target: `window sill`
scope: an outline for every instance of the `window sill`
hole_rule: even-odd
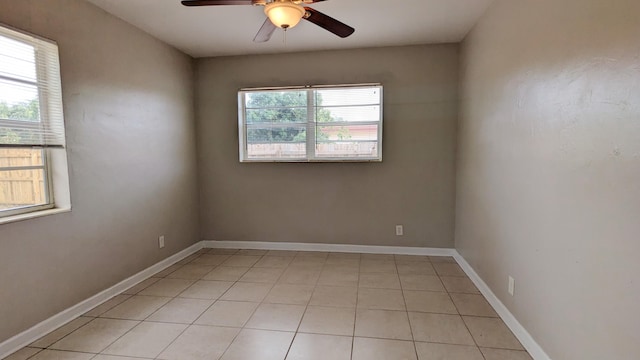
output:
[[[46,216],[68,212],[71,212],[71,208],[70,207],[66,208],[56,208],[36,211],[17,215],[13,215],[5,217],[0,218],[0,225],[10,223],[22,221]]]

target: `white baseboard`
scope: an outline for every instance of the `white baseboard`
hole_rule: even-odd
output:
[[[59,313],[43,321],[15,336],[1,343],[0,344],[0,359],[3,359],[21,348],[30,344],[41,337],[75,319],[85,313],[151,276],[203,248],[203,242],[199,242],[151,266],[103,291]]]
[[[466,260],[456,251],[454,257],[457,262],[483,295],[520,342],[529,353],[534,360],[552,360],[541,347],[508,309],[491,290],[485,282],[480,277]]]
[[[448,248],[397,247],[391,246],[346,245],[346,244],[305,243],[277,242],[241,241],[220,241],[204,240],[204,248],[223,248],[244,249],[267,250],[311,251],[332,252],[361,253],[380,254],[417,255],[440,256],[453,256],[458,253],[454,249]]]

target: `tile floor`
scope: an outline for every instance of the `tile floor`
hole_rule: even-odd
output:
[[[10,360],[32,359],[37,360],[69,359],[120,360],[145,359],[183,360],[201,359],[247,360],[530,360],[529,355],[452,258],[441,257],[276,251],[205,249],[173,265],[6,358]]]

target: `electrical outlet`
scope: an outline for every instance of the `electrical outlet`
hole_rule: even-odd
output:
[[[515,281],[513,277],[509,276],[508,279],[508,293],[512,296],[514,296],[515,285]]]
[[[163,235],[159,236],[158,241],[159,248],[164,248],[165,244],[165,237],[166,236]]]
[[[398,236],[402,236],[403,234],[403,225],[396,225],[396,235]]]

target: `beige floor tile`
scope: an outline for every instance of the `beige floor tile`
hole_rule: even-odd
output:
[[[159,296],[174,297],[191,285],[195,282],[194,280],[178,279],[173,279],[165,278],[155,283],[138,293],[138,295],[148,295]]]
[[[415,341],[443,343],[449,344],[470,345],[475,345],[475,344],[461,317],[457,315],[435,314],[427,313],[409,312],[409,316],[412,330]]]
[[[508,349],[517,350],[524,350],[520,343],[501,319],[497,318],[474,317],[464,316],[463,319],[472,335],[478,346],[483,347]]]
[[[438,275],[442,276],[446,276],[465,277],[467,276],[459,265],[455,263],[450,263],[442,262],[440,263],[434,263],[433,265]]]
[[[404,291],[404,296],[407,308],[408,311],[437,313],[446,314],[458,314],[456,308],[447,293],[423,291]]]
[[[398,262],[430,262],[429,258],[428,256],[416,255],[394,255],[394,259]]]
[[[170,301],[145,320],[150,321],[190,324],[196,320],[203,312],[213,304],[213,300],[175,298]]]
[[[348,286],[353,287],[358,286],[359,276],[359,272],[357,267],[346,270],[342,268],[336,268],[332,266],[324,269],[321,273],[318,279],[317,285],[342,286]]]
[[[456,263],[455,259],[453,257],[449,256],[429,256],[429,260],[433,263],[447,262],[450,263]]]
[[[264,256],[253,266],[256,268],[279,268],[283,269],[287,267],[293,260],[293,256]]]
[[[176,263],[176,264],[183,265],[187,264],[191,262],[203,254],[204,253],[201,253],[197,252],[177,262]]]
[[[154,358],[158,356],[161,352],[187,328],[187,325],[181,324],[156,323],[150,322],[142,322],[130,331],[117,340],[103,351],[104,354],[137,357]]]
[[[51,346],[52,349],[98,353],[102,351],[110,344],[138,324],[138,321],[109,319],[97,318],[57,342]]]
[[[485,360],[476,346],[441,344],[416,342],[416,348],[419,360]]]
[[[498,317],[498,315],[487,301],[482,295],[472,294],[451,293],[450,295],[456,307],[461,315],[492,317]]]
[[[465,277],[454,277],[442,276],[441,279],[447,291],[451,293],[468,293],[481,294],[469,278]]]
[[[444,292],[446,291],[439,277],[435,275],[426,275],[404,274],[400,274],[400,280],[403,290],[412,290],[435,291]]]
[[[498,349],[481,348],[482,353],[483,353],[486,360],[533,360],[531,356],[525,351]]]
[[[144,358],[125,357],[121,356],[120,356],[101,354],[99,354],[95,356],[97,357],[92,358],[92,360],[140,360]]]
[[[235,339],[222,357],[222,360],[280,360],[284,359],[291,343],[293,339],[294,332],[267,331],[263,330],[243,329]]]
[[[356,253],[336,252],[330,252],[327,257],[327,261],[331,260],[332,259],[342,259],[359,260],[361,259],[361,255],[360,253]]]
[[[264,255],[267,256],[279,256],[294,257],[297,255],[297,251],[281,250],[270,250]]]
[[[266,254],[269,251],[267,250],[247,249],[241,249],[235,254],[240,255],[257,256],[261,256]]]
[[[411,328],[410,327],[407,312],[403,311],[375,310],[358,309],[356,315],[355,336],[381,338],[401,340],[412,340]]]
[[[199,257],[191,262],[192,265],[201,265],[216,266],[221,264],[231,256],[229,255],[222,255],[208,254],[204,254]]]
[[[285,269],[277,268],[252,268],[242,276],[239,281],[245,282],[266,283],[275,283],[279,279]]]
[[[145,289],[151,285],[157,282],[163,278],[160,277],[153,277],[146,279],[135,285],[126,290],[121,294],[125,295],[134,295]]]
[[[326,259],[330,253],[329,252],[313,251],[298,251],[296,255],[296,257],[319,258],[324,259]]]
[[[284,272],[278,282],[283,283],[305,285],[315,285],[317,282],[321,272],[321,267],[315,267],[311,268],[307,267],[303,267],[289,266]]]
[[[219,300],[243,301],[256,302],[261,302],[266,296],[273,286],[272,284],[252,283],[236,282]]]
[[[303,334],[297,333],[285,360],[351,360],[351,355],[352,337],[327,335],[307,334]]]
[[[50,346],[72,332],[94,319],[90,317],[80,317],[75,319],[59,328],[49,333],[38,340],[34,342],[29,345],[30,347],[41,348],[46,348]]]
[[[2,360],[26,360],[42,350],[42,349],[38,348],[24,347],[5,358]]]
[[[314,267],[312,268],[321,267],[326,263],[326,258],[321,257],[307,256],[301,256],[297,255],[288,266],[301,267]]]
[[[314,288],[313,286],[288,284],[276,284],[271,290],[264,300],[265,303],[290,304],[297,305],[306,305],[309,301],[312,295]]]
[[[262,256],[240,255],[233,255],[222,263],[223,266],[227,266],[248,267],[252,267],[256,262],[260,260]]]
[[[399,274],[410,275],[436,275],[436,272],[432,264],[428,262],[410,261],[396,261],[397,270]]]
[[[250,302],[226,301],[217,301],[198,318],[195,322],[197,324],[235,327],[243,327],[260,303]]]
[[[192,285],[177,296],[184,298],[207,299],[213,300],[217,299],[229,289],[233,284],[233,282],[217,281],[199,280]]]
[[[136,295],[128,299],[105,313],[101,315],[101,317],[118,319],[139,320],[143,320],[167,303],[172,298],[166,297]]]
[[[404,298],[401,290],[381,289],[377,289],[359,288],[358,294],[357,307],[367,309],[396,310],[406,310]]]
[[[73,352],[50,350],[44,350],[33,357],[29,360],[88,360],[93,358],[94,354],[90,354],[78,352]]]
[[[174,264],[152,276],[154,277],[161,278],[165,277],[175,271],[182,267],[184,265]]]
[[[361,260],[371,260],[390,261],[394,261],[396,257],[392,254],[361,254]]]
[[[343,286],[358,286],[358,274],[359,272],[357,267],[346,270],[342,269],[338,269],[332,266],[323,270],[318,279],[318,285]]]
[[[232,281],[237,281],[251,268],[247,267],[231,267],[221,266],[216,268],[201,278],[204,280]]]
[[[208,273],[214,269],[214,266],[204,265],[195,265],[192,263],[184,266],[169,275],[165,278],[174,279],[184,279],[197,280],[201,278]]]
[[[256,310],[245,326],[245,327],[249,328],[265,330],[296,331],[301,320],[305,310],[305,306],[301,305],[271,304],[261,304]]]
[[[359,271],[360,262],[360,258],[337,258],[329,256],[326,261],[325,264],[325,268],[326,268],[330,265],[332,266],[330,267],[338,266],[356,270]]]
[[[352,360],[415,360],[417,359],[413,341],[406,341],[383,339],[360,338],[356,337],[354,339]]]
[[[220,358],[241,329],[207,326],[193,325],[188,328],[165,350],[161,354],[157,359],[172,360],[216,360]]]
[[[209,254],[226,255],[231,255],[236,254],[239,250],[240,249],[235,249],[215,248],[211,248],[213,249],[209,249],[207,253]]]
[[[352,336],[354,331],[355,319],[355,308],[340,308],[330,307],[308,306],[306,310],[299,328],[298,332],[321,334],[341,335]]]
[[[391,260],[372,260],[362,259],[360,265],[360,273],[397,273],[397,269],[396,266],[395,261]]]
[[[400,289],[400,283],[399,278],[397,274],[377,273],[364,273],[360,275],[359,282],[359,286],[365,288],[388,289]]]
[[[131,297],[131,295],[126,295],[122,294],[116,296],[97,306],[91,310],[84,314],[84,316],[97,317],[116,306],[125,301]]]
[[[318,285],[315,289],[310,301],[310,305],[320,306],[341,307],[350,307],[348,308],[356,307],[357,301],[357,293],[358,289],[354,287],[324,286]]]

